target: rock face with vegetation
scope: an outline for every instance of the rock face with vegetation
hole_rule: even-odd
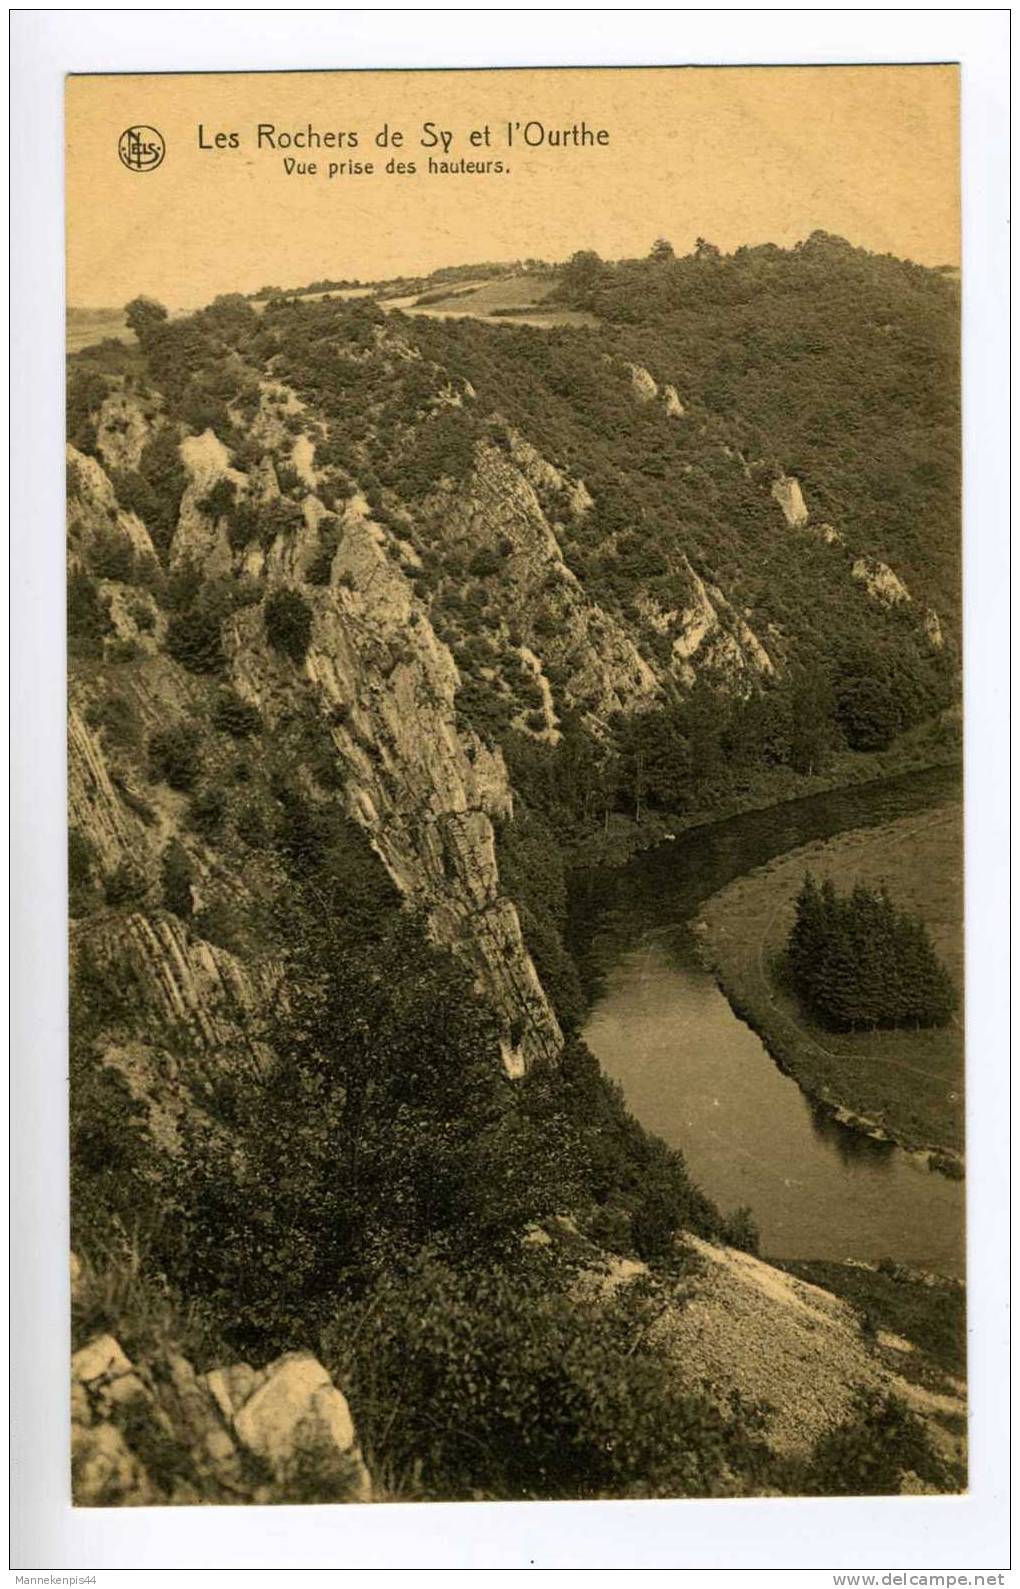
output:
[[[957,647],[953,553],[919,561],[913,514],[951,524],[952,471],[916,472],[904,507],[900,453],[863,438],[854,474],[823,376],[848,362],[817,297],[818,274],[857,296],[852,368],[876,384],[870,340],[878,311],[898,329],[881,343],[903,382],[918,381],[917,342],[941,348],[952,306],[943,280],[815,238],[800,251],[607,265],[579,256],[557,274],[549,293],[600,318],[564,329],[412,318],[374,302],[273,296],[260,315],[237,294],[181,320],[140,299],[125,314],[137,341],[85,348],[71,359],[68,390],[69,874],[72,938],[73,1237],[91,1279],[74,1366],[76,1487],[83,1503],[368,1497],[371,1480],[399,1496],[753,1493],[808,1483],[761,1433],[769,1417],[711,1397],[677,1371],[652,1323],[663,1308],[685,1317],[683,1280],[716,1252],[677,1244],[676,1233],[754,1246],[753,1223],[713,1208],[691,1183],[681,1157],[638,1128],[576,1037],[587,999],[566,941],[568,865],[609,831],[728,798],[778,769],[795,781],[838,752],[872,751],[936,715],[953,696]],[[895,1403],[890,1474],[955,1483],[914,1409]],[[908,442],[930,462],[953,421],[935,356],[927,363],[929,432]],[[758,292],[761,331],[741,369],[724,318]],[[641,1285],[593,1290],[610,1254],[646,1268]],[[842,1398],[826,1433],[882,1413]],[[543,1374],[557,1380],[557,1397],[534,1400]],[[812,425],[789,429],[811,396]]]

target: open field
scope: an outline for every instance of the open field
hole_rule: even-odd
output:
[[[405,313],[441,318],[468,317],[501,323],[547,326],[596,324],[595,316],[558,306],[543,308],[544,302],[557,283],[553,277],[528,274],[516,274],[492,279],[452,283],[444,295],[441,288],[426,288],[421,292],[383,302],[386,309],[399,309]]]
[[[885,885],[896,905],[922,914],[937,951],[963,997],[962,878],[962,806],[955,802],[877,828],[847,832],[831,840],[803,847],[742,878],[709,900],[702,911],[707,956],[734,1009],[757,1031],[774,1057],[813,1096],[908,1148],[931,1150],[957,1163],[963,1150],[964,1068],[962,1008],[943,1029],[834,1033],[808,1020],[795,997],[784,987],[779,965],[794,917],[795,899],[807,870],[820,879],[831,877],[841,891],[860,881],[869,886]]]
[[[68,353],[74,353],[85,347],[96,344],[109,337],[132,343],[136,340],[133,332],[128,328],[122,308],[79,308],[68,306],[66,313],[66,349]]]

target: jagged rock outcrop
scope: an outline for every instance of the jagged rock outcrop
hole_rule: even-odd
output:
[[[197,936],[177,917],[169,913],[132,911],[93,918],[72,937],[72,951],[77,947],[76,937],[86,943],[94,966],[112,978],[125,998],[131,998],[134,1020],[141,1029],[219,1051],[232,1045],[255,1048],[251,1020],[275,988],[277,979],[271,966],[263,966],[256,971],[244,966],[234,954]]]
[[[634,364],[628,364],[627,368],[630,374],[634,395],[639,402],[644,403],[653,401],[659,394],[659,386],[648,370],[641,366]]]
[[[567,487],[563,476],[554,470],[555,479],[539,471],[534,457],[523,457],[528,474],[496,446],[482,445],[477,449],[475,468],[465,486],[434,500],[430,508],[441,527],[445,543],[469,552],[483,548],[500,552],[502,560],[498,585],[493,585],[492,596],[504,617],[506,631],[520,627],[528,646],[547,666],[554,661],[565,676],[563,698],[604,721],[615,712],[638,709],[653,699],[659,690],[655,673],[617,620],[590,600],[564,559],[559,541],[543,509],[532,479],[536,477],[560,488]]]
[[[112,783],[108,767],[95,735],[90,732],[77,708],[71,705],[68,726],[68,815],[70,828],[87,836],[105,872],[112,872],[128,854],[136,858],[145,844],[144,826],[119,797]]]
[[[69,569],[80,569],[89,550],[101,536],[115,535],[122,538],[127,546],[141,558],[154,559],[154,550],[148,531],[136,514],[122,510],[107,474],[98,460],[69,445],[66,450],[68,481],[67,516]]]
[[[770,494],[779,506],[789,527],[799,527],[807,522],[809,516],[799,481],[793,476],[781,475],[771,483]]]
[[[208,429],[200,435],[185,437],[180,446],[180,457],[190,478],[180,504],[178,523],[171,544],[171,565],[177,567],[187,563],[201,567],[207,577],[221,576],[232,570],[233,558],[223,516],[208,512],[203,505],[213,487],[226,479],[243,495],[248,482],[244,474],[230,467],[228,450],[212,430]]]
[[[99,410],[96,422],[97,447],[105,468],[120,471],[137,470],[145,446],[153,434],[159,419],[158,407],[152,398],[142,398],[137,394],[115,389],[106,397]]]
[[[683,609],[670,615],[667,629],[672,635],[672,653],[686,683],[694,683],[695,673],[691,660],[696,657],[715,671],[731,677],[743,675],[767,675],[773,673],[773,663],[767,651],[747,624],[715,586],[707,586],[684,557],[685,571],[689,581],[690,597]]]
[[[685,408],[674,385],[668,384],[663,387],[662,394],[666,414],[671,417],[682,417],[685,412]]]
[[[924,622],[925,633],[933,649],[942,650],[944,646],[944,638],[938,613],[934,608],[928,608],[925,613]]]
[[[593,500],[583,480],[572,480],[548,461],[516,430],[509,429],[510,456],[530,484],[539,492],[545,491],[557,494],[565,501],[570,517],[581,521],[593,506]]]
[[[500,894],[491,821],[511,814],[512,798],[503,758],[457,725],[455,697],[461,680],[449,650],[440,642],[409,580],[360,497],[345,505],[329,587],[307,589],[313,615],[311,640],[302,675],[316,693],[345,772],[347,805],[407,902],[424,910],[436,938],[470,958],[504,1023],[504,1063],[516,1074],[534,1059],[556,1055],[563,1039],[522,939],[514,905]],[[236,615],[228,631],[231,671],[241,695],[259,705],[271,730],[274,713],[288,709],[294,687],[292,670],[267,648],[258,612],[250,609]],[[266,578],[282,581],[301,578],[305,552],[300,531],[280,537],[266,558]]]
[[[851,577],[862,584],[870,597],[886,606],[894,606],[910,602],[910,594],[904,583],[886,563],[876,559],[861,557],[852,562]]]
[[[92,1337],[71,1358],[72,1483],[74,1503],[81,1506],[365,1501],[373,1494],[346,1399],[314,1356],[290,1352],[259,1371],[241,1363],[200,1375],[185,1357],[166,1348],[145,1361],[132,1362],[111,1334]]]

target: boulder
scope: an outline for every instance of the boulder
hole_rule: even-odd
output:
[[[371,1483],[356,1441],[356,1433],[346,1399],[333,1384],[325,1369],[313,1355],[294,1351],[270,1364],[264,1380],[232,1419],[236,1435],[246,1448],[265,1462],[278,1480],[286,1481],[313,1463],[320,1478],[335,1475],[339,1490],[336,1499],[369,1499]]]

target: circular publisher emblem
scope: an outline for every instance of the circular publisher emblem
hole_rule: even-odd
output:
[[[140,124],[128,128],[121,135],[118,142],[118,152],[121,162],[130,170],[137,172],[152,171],[162,163],[165,153],[165,144],[162,134],[151,126]]]

